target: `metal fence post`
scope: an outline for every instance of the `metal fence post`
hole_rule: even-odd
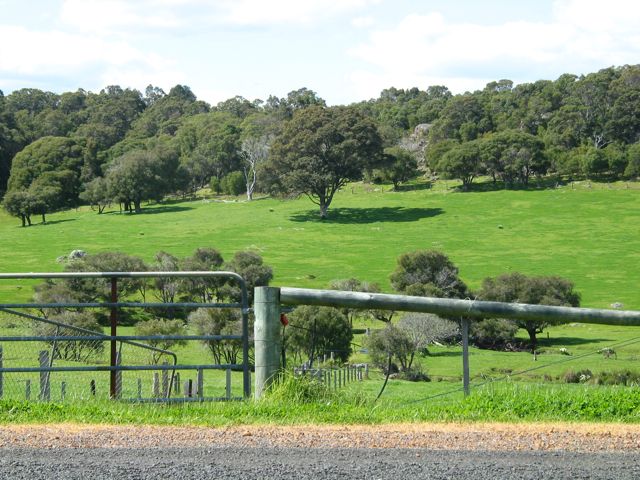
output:
[[[255,356],[255,399],[261,398],[265,390],[275,378],[280,369],[280,362],[282,345],[280,315],[280,289],[272,287],[255,287],[254,304],[255,319],[254,328]]]
[[[111,337],[115,337],[117,334],[117,307],[112,306],[110,310],[110,331]],[[113,399],[117,398],[117,370],[114,368],[110,373],[110,397]],[[117,367],[117,344],[115,338],[112,338],[110,342],[110,367]],[[118,299],[117,286],[117,277],[111,277],[111,295],[110,297],[111,303],[117,303]]]
[[[467,396],[470,394],[470,383],[469,360],[469,326],[470,322],[469,318],[462,318],[462,322],[463,358],[463,385],[464,395]]]

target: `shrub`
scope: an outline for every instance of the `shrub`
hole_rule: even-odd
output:
[[[226,176],[221,179],[220,186],[222,192],[228,195],[240,195],[246,191],[246,185],[245,181],[244,176],[241,172],[238,171],[230,173]]]
[[[591,371],[587,369],[577,371],[569,370],[564,374],[563,378],[565,383],[583,383],[591,379],[593,375]]]
[[[412,368],[408,370],[401,372],[399,376],[401,379],[414,382],[430,382],[431,379],[426,372],[424,372],[419,368]]]
[[[348,319],[340,310],[328,307],[304,306],[296,308],[289,316],[290,323],[287,332],[286,342],[287,348],[295,354],[305,355],[309,358],[316,357],[333,352],[335,357],[343,361],[347,361],[352,352],[351,343],[353,335]]]
[[[393,324],[388,324],[384,329],[373,331],[371,335],[367,338],[367,345],[371,360],[377,367],[387,369],[389,355],[400,364],[400,371],[408,371],[411,367],[416,352],[416,348],[409,335],[406,331]]]
[[[616,371],[606,372],[606,371],[599,373],[595,379],[595,383],[599,385],[613,385],[636,386],[640,385],[640,373],[627,370],[622,370],[620,371]]]
[[[476,322],[471,323],[470,335],[475,345],[480,348],[498,349],[502,349],[508,344],[513,342],[518,328],[511,320],[491,318]]]

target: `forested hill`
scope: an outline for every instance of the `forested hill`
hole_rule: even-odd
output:
[[[0,195],[4,195],[4,208],[25,220],[24,212],[43,213],[84,203],[99,205],[112,201],[138,206],[141,200],[159,199],[168,194],[190,192],[209,184],[216,189],[245,192],[252,180],[253,169],[268,161],[270,145],[281,136],[298,111],[309,109],[342,109],[329,106],[311,90],[304,88],[290,92],[286,97],[251,101],[238,96],[212,106],[198,99],[188,86],[176,85],[168,93],[150,85],[144,92],[112,85],[97,93],[81,90],[59,94],[33,89],[22,89],[5,96],[0,91]],[[361,173],[399,183],[417,173],[414,163],[433,174],[462,180],[463,187],[469,187],[478,175],[489,175],[506,186],[527,184],[532,176],[549,175],[616,178],[640,175],[640,65],[607,68],[584,76],[565,74],[555,80],[544,80],[514,86],[508,79],[491,82],[482,90],[453,96],[445,86],[431,86],[425,90],[388,88],[375,99],[348,106],[353,118],[341,114],[322,117],[339,119],[355,127],[362,118],[378,127],[380,153],[377,161]],[[278,181],[267,171],[253,178],[262,191],[277,189]]]

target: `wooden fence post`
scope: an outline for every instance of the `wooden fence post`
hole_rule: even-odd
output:
[[[204,397],[204,387],[203,370],[198,368],[197,373],[197,392],[198,398],[203,399]]]
[[[50,401],[50,371],[40,371],[40,400]],[[40,368],[50,368],[49,359],[49,351],[39,351],[39,360]]]
[[[282,347],[282,340],[281,336],[282,326],[280,320],[280,289],[272,287],[255,287],[254,310],[255,314],[254,333],[255,355],[255,398],[260,399],[267,387],[275,380],[281,367],[280,363]]]
[[[162,392],[163,398],[168,398],[169,396],[169,372],[167,369],[163,369],[162,372]],[[165,360],[162,365],[166,367],[168,366],[168,361]]]
[[[117,370],[115,374],[115,398],[120,399],[122,395],[122,370]],[[121,352],[117,352],[116,357],[116,366],[120,366],[122,359]]]
[[[158,372],[154,372],[153,374],[152,393],[153,398],[158,398],[160,395],[160,381]]]
[[[174,385],[173,387],[176,395],[180,395],[181,393],[180,373],[181,372],[176,372],[175,374]]]

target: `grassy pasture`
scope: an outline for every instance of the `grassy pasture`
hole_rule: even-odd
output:
[[[474,289],[484,277],[516,270],[528,274],[557,274],[575,281],[585,307],[608,308],[617,301],[627,309],[639,309],[640,191],[638,184],[596,185],[577,184],[548,190],[459,192],[446,183],[412,185],[397,193],[386,187],[352,184],[337,195],[327,221],[319,221],[314,205],[304,198],[290,201],[262,199],[251,202],[204,199],[147,206],[141,215],[129,215],[113,210],[101,216],[87,208],[48,215],[48,224],[21,229],[19,220],[0,212],[0,272],[61,271],[56,258],[78,248],[92,253],[117,249],[150,260],[161,249],[183,258],[202,245],[218,248],[228,260],[239,249],[252,249],[260,253],[275,272],[274,285],[323,288],[333,279],[352,277],[380,283],[385,291],[391,291],[388,279],[400,254],[415,249],[440,248],[460,267],[461,277]],[[375,423],[384,421],[554,419],[637,421],[640,400],[637,389],[561,384],[567,369],[601,371],[638,370],[640,328],[577,324],[550,327],[548,336],[540,335],[540,354],[535,362],[530,354],[471,350],[472,398],[463,401],[461,393],[432,398],[460,387],[461,357],[460,347],[431,347],[429,356],[417,360],[434,379],[431,383],[390,382],[380,402],[371,404],[382,384],[382,377],[375,371],[368,382],[356,383],[325,405],[295,405],[264,402],[166,407],[129,406],[98,400],[85,404],[54,404],[47,405],[9,400],[0,400],[0,421],[102,421],[129,423],[190,423],[194,424],[335,422],[348,423]],[[33,282],[0,281],[0,301],[28,300]],[[180,361],[197,363],[206,354],[200,345],[176,348]],[[211,372],[210,394],[222,395],[224,372]],[[606,359],[596,350],[614,345],[618,357]],[[240,392],[240,377],[234,375],[234,395]],[[353,361],[367,361],[365,354],[355,353]],[[507,376],[506,383],[480,385]],[[549,403],[560,397],[567,399],[563,405]],[[569,349],[570,357],[560,354],[561,347]],[[539,385],[552,379],[555,385]],[[88,377],[79,382],[85,389]],[[581,405],[597,410],[583,411]]]
[[[55,258],[80,248],[91,253],[117,249],[151,261],[157,251],[164,250],[180,257],[190,255],[196,247],[210,246],[217,248],[229,259],[237,249],[254,249],[274,268],[276,285],[321,288],[334,279],[352,277],[380,283],[385,291],[391,291],[388,279],[400,254],[415,249],[440,249],[448,255],[460,269],[462,278],[473,288],[477,288],[484,277],[512,271],[528,274],[556,274],[572,279],[581,293],[583,306],[605,308],[618,301],[629,309],[640,309],[637,287],[640,283],[640,190],[635,184],[588,188],[582,184],[552,189],[521,191],[458,192],[445,183],[433,185],[417,184],[393,193],[389,188],[357,184],[347,187],[336,196],[327,221],[319,221],[313,204],[304,198],[290,201],[263,199],[252,202],[200,200],[147,206],[141,215],[128,215],[112,210],[102,215],[85,208],[48,215],[48,223],[21,229],[18,220],[0,212],[0,272],[56,271],[62,268]],[[29,298],[29,284],[3,281],[0,285],[0,299]]]

